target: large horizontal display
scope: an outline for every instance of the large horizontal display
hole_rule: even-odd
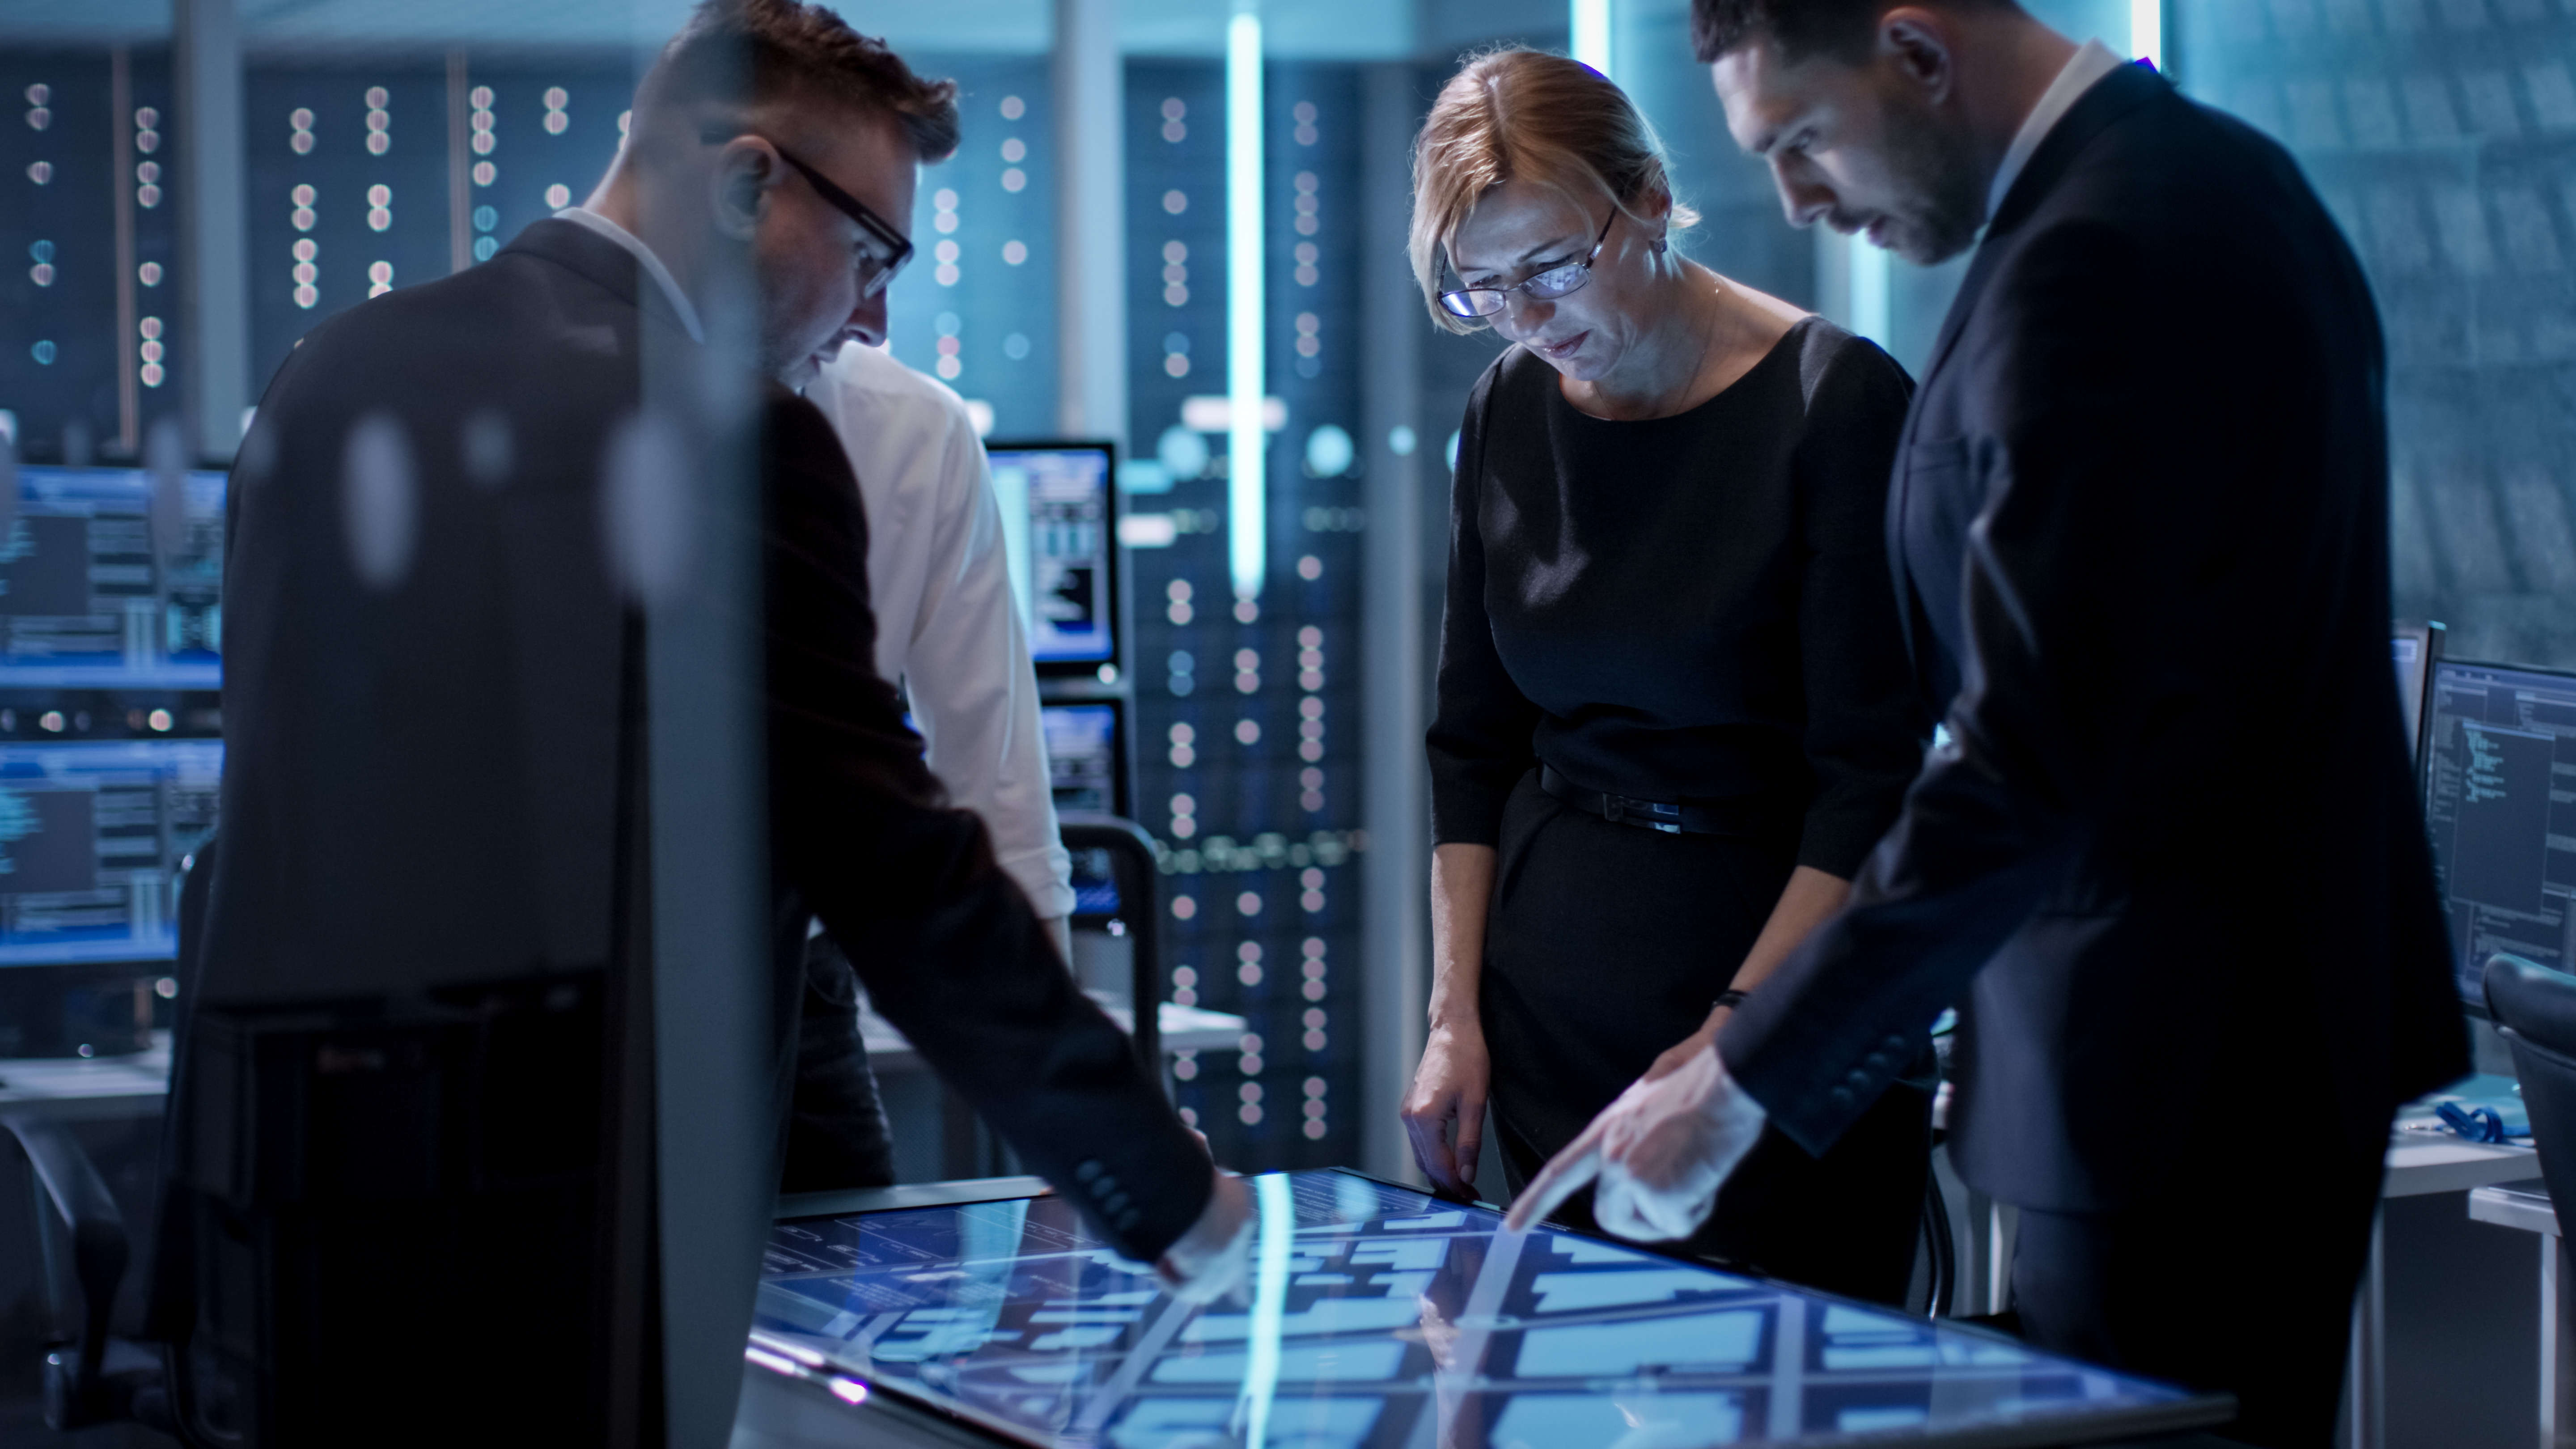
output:
[[[1465,1449],[1678,1449],[1696,1445],[1834,1442],[1848,1434],[1943,1446],[2064,1444],[2192,1427],[2226,1417],[2223,1403],[2036,1352],[1988,1332],[1896,1315],[1558,1230],[1503,1233],[1498,1215],[1335,1170],[1255,1178],[1261,1218],[1249,1301],[1192,1308],[1168,1298],[1145,1267],[1123,1260],[1086,1231],[1069,1201],[1043,1197],[783,1221],[774,1225],[755,1334],[825,1358],[871,1390],[895,1392],[1019,1445],[1168,1449],[1289,1444],[1314,1449],[1444,1445]]]

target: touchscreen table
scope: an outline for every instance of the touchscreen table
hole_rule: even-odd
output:
[[[773,1227],[754,1340],[834,1369],[845,1399],[890,1391],[1016,1444],[1151,1449],[1252,1445],[1343,1449],[1686,1449],[1696,1445],[1870,1442],[1971,1446],[2069,1444],[2197,1427],[2227,1418],[2227,1403],[2042,1354],[1988,1333],[1867,1308],[1561,1231],[1504,1232],[1498,1215],[1337,1171],[1254,1178],[1260,1216],[1253,1277],[1243,1301],[1190,1308],[1162,1295],[1148,1269],[1120,1258],[1085,1230],[1070,1202],[1042,1197],[781,1221]]]

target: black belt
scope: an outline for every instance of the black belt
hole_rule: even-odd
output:
[[[1552,767],[1542,764],[1539,774],[1540,788],[1557,800],[1610,821],[1671,834],[1702,834],[1741,837],[1759,837],[1795,828],[1797,809],[1771,796],[1722,801],[1657,801],[1584,789],[1573,784]]]

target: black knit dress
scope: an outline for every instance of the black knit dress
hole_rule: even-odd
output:
[[[1883,529],[1888,478],[1912,383],[1886,353],[1820,319],[1806,319],[1728,390],[1676,417],[1620,423],[1589,417],[1565,401],[1554,369],[1519,347],[1501,356],[1472,394],[1459,444],[1447,604],[1430,753],[1435,841],[1498,847],[1480,996],[1497,1140],[1513,1192],[1664,1051],[1699,1026],[1744,959],[1797,864],[1850,879],[1891,821],[1920,762],[1925,735],[1898,626]],[[1737,1172],[1690,1250],[1833,1292],[1899,1302],[1907,1286],[1928,1159],[1929,1049],[1913,1086],[1899,1085],[1821,1160],[1770,1132]],[[1610,820],[1602,796],[1662,804],[1692,828],[1677,832]],[[1588,1194],[1559,1216],[1588,1225]]]

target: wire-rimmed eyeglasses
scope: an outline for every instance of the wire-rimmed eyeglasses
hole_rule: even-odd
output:
[[[860,230],[858,279],[861,299],[873,298],[883,292],[916,251],[910,239],[863,203],[769,137],[762,137],[783,161],[804,177],[820,198],[853,221]],[[720,144],[733,136],[710,132],[701,138],[711,144]]]
[[[1620,211],[1613,206],[1592,248],[1583,258],[1549,268],[1508,287],[1470,287],[1439,293],[1439,300],[1444,309],[1463,319],[1490,317],[1502,312],[1512,291],[1524,291],[1536,299],[1553,300],[1583,289]]]

